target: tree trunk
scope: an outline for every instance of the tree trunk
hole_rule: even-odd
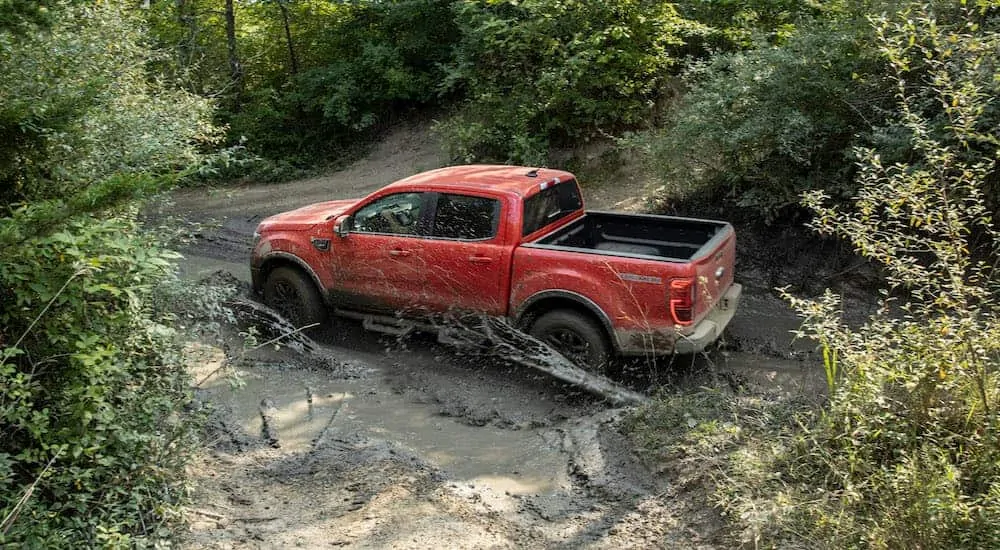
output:
[[[190,4],[188,0],[175,0],[175,7],[179,27],[185,31],[178,45],[178,64],[180,73],[183,77],[182,82],[191,92],[200,95],[205,95],[201,70],[193,70],[196,66],[195,58],[197,50],[198,23],[195,7]]]
[[[290,58],[290,71],[292,75],[296,75],[299,70],[298,63],[290,30],[288,9],[285,1],[281,0],[278,0],[278,5],[280,9],[282,16],[286,40]]]
[[[236,29],[234,7],[234,0],[225,0],[225,13],[228,55],[231,72],[231,79],[234,90],[233,96],[234,110],[239,113],[241,106],[241,98],[243,90],[244,80],[243,68],[239,58],[237,50]]]

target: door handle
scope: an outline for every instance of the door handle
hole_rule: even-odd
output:
[[[493,258],[486,256],[479,256],[475,255],[468,258],[471,263],[480,264],[487,264],[492,262]]]
[[[395,257],[404,257],[412,255],[412,251],[408,250],[400,249],[393,249],[389,251],[389,255]]]

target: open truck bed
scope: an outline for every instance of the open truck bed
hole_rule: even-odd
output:
[[[695,260],[717,248],[719,242],[727,237],[729,224],[717,221],[655,215],[623,214],[610,212],[588,211],[585,216],[534,241],[531,245],[580,252],[681,262],[689,262]]]
[[[562,278],[571,278],[600,309],[616,319],[611,331],[618,353],[629,355],[678,352],[691,353],[700,351],[717,339],[732,317],[741,292],[741,286],[734,283],[735,233],[727,222],[655,215],[586,211],[567,223],[522,245],[515,250],[514,276],[530,289],[536,280],[564,287],[571,285]],[[514,301],[521,301],[519,292],[527,292],[519,286],[514,291]]]

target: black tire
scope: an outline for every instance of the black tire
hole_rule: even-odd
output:
[[[592,317],[567,309],[561,309],[544,313],[533,322],[529,334],[544,342],[578,365],[591,372],[607,374],[611,356],[611,349],[603,329]]]
[[[290,267],[279,267],[270,272],[264,285],[264,302],[277,311],[297,328],[317,323],[323,324],[327,319],[328,313],[318,289],[305,273],[298,269]]]

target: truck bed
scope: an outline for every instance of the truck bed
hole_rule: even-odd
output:
[[[726,237],[729,225],[725,222],[655,215],[614,213],[610,212],[588,211],[583,217],[536,240],[527,245],[619,256],[627,256],[681,262],[689,262],[715,249],[719,242]]]

